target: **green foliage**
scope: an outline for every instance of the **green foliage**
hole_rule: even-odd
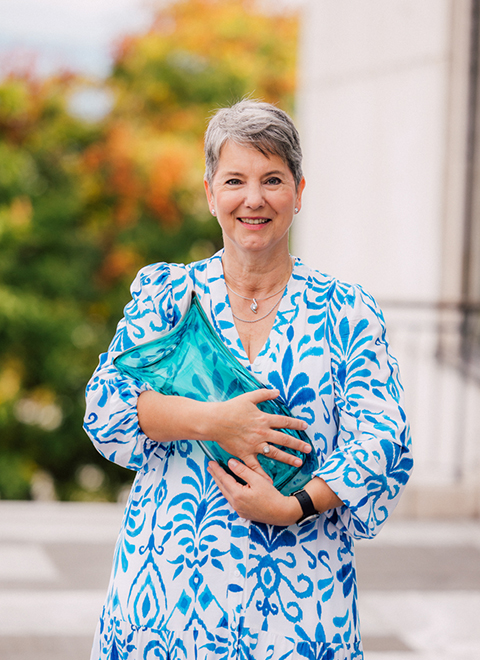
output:
[[[208,256],[221,246],[221,234],[204,201],[202,143],[207,118],[213,109],[249,94],[272,101],[291,111],[295,79],[296,17],[265,16],[248,0],[182,0],[157,13],[148,33],[128,37],[118,46],[111,74],[103,85],[115,98],[112,109],[103,120],[92,123],[74,116],[69,109],[71,96],[85,84],[79,77],[64,75],[41,79],[30,72],[8,75],[0,86],[0,498],[30,498],[32,482],[43,483],[51,475],[58,496],[63,499],[115,498],[122,485],[131,480],[131,473],[105,461],[95,451],[82,430],[85,385],[112,336],[129,296],[128,287],[138,268],[153,261],[188,261]]]

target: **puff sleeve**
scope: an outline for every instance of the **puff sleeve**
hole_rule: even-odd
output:
[[[335,401],[334,413],[337,417],[338,433],[334,450],[316,473],[335,491],[346,505],[332,514],[338,517],[336,524],[344,528],[355,538],[371,538],[375,535],[395,507],[413,468],[409,428],[404,410],[403,393],[397,362],[389,350],[383,316],[372,297],[358,286],[338,285],[331,296],[327,324],[327,336],[330,349]]]
[[[113,364],[114,358],[127,349],[158,337],[158,333],[167,332],[179,321],[185,311],[188,285],[185,272],[175,272],[179,267],[162,263],[146,267],[140,271],[131,286],[131,301],[126,305],[123,318],[119,323],[114,337],[106,353],[101,354],[99,364],[87,386],[86,393],[86,410],[83,427],[98,451],[107,459],[129,469],[138,470],[144,467],[153,451],[160,459],[166,451],[166,446],[152,440],[144,434],[138,423],[137,400],[141,392],[150,387],[120,373]]]

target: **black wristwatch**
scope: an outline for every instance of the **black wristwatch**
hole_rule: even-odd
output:
[[[309,494],[303,489],[302,489],[292,494],[296,497],[300,504],[302,509],[302,516],[297,520],[297,524],[304,521],[309,520],[309,521],[314,519],[320,515],[316,510],[314,506],[313,502]]]

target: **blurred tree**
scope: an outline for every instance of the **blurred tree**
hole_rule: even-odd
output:
[[[71,480],[76,466],[84,460],[85,449],[81,431],[82,389],[97,355],[99,342],[107,342],[107,318],[92,314],[91,309],[100,296],[94,279],[103,257],[86,222],[86,205],[82,182],[82,167],[84,150],[101,137],[101,130],[73,118],[68,111],[68,96],[75,83],[73,76],[64,75],[41,81],[30,74],[10,75],[0,86],[0,447],[0,497],[15,498],[28,496],[32,477],[39,467],[54,475],[64,495],[63,484]]]
[[[221,245],[220,233],[204,202],[202,141],[208,115],[216,108],[249,95],[277,103],[291,112],[295,87],[296,17],[263,14],[252,0],[181,0],[157,12],[148,33],[130,36],[117,45],[112,73],[103,85],[113,96],[112,110],[101,121],[89,122],[71,112],[71,100],[84,81],[68,73],[42,80],[30,73],[8,75],[0,86],[0,498],[29,498],[33,478],[38,493],[52,475],[59,498],[113,498],[132,474],[104,461],[94,450],[81,429],[84,406],[84,388],[101,352],[105,349],[129,297],[128,287],[139,267],[153,261],[190,261],[208,256]]]

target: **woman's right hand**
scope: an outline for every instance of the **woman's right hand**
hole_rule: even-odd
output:
[[[303,464],[301,459],[274,446],[278,445],[306,453],[311,452],[312,446],[297,438],[276,429],[306,430],[307,425],[304,421],[291,417],[266,413],[260,410],[256,404],[275,399],[279,394],[278,390],[260,389],[223,402],[202,402],[180,396],[168,396],[149,390],[140,394],[137,404],[139,424],[144,433],[151,439],[162,443],[185,439],[216,442],[228,453],[240,459],[250,468],[268,479],[258,460],[258,455],[265,455],[264,448],[269,447],[268,456],[275,460],[295,466]]]
[[[279,394],[278,390],[261,389],[235,397],[227,401],[210,404],[211,421],[208,439],[216,442],[227,452],[240,459],[249,467],[258,473],[267,476],[258,460],[258,455],[266,455],[263,449],[268,448],[268,457],[283,463],[299,466],[303,463],[301,459],[280,449],[273,445],[279,445],[308,454],[312,450],[311,446],[300,439],[282,432],[276,429],[306,430],[308,425],[305,421],[292,417],[267,413],[259,409],[257,404],[277,398]]]

